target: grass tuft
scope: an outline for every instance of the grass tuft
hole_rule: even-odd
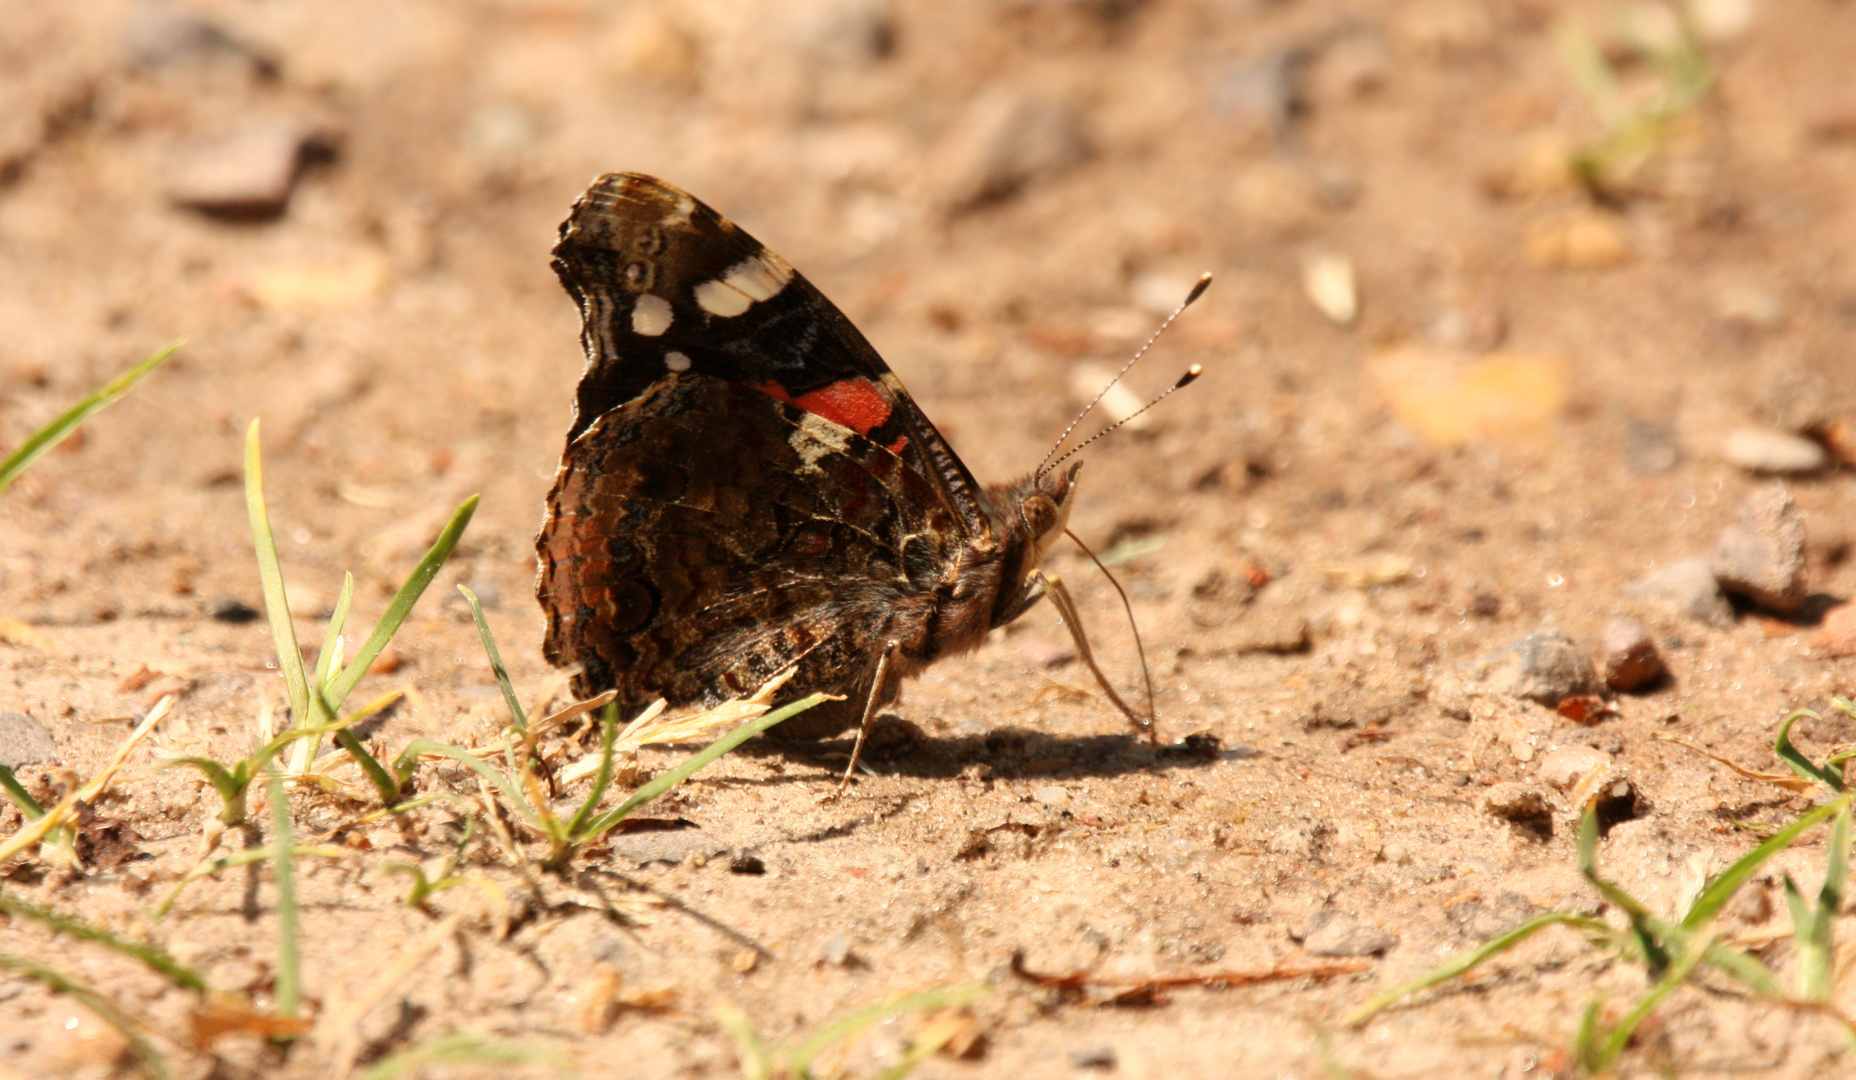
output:
[[[1651,988],[1628,1007],[1614,1025],[1604,1022],[1604,996],[1596,996],[1585,1008],[1572,1036],[1572,1059],[1586,1075],[1604,1074],[1615,1067],[1637,1030],[1667,998],[1705,967],[1736,982],[1757,998],[1830,1016],[1856,1041],[1856,1023],[1829,1004],[1836,981],[1833,929],[1847,888],[1854,792],[1845,790],[1838,754],[1821,763],[1813,762],[1790,742],[1791,727],[1801,715],[1817,715],[1801,709],[1784,720],[1775,739],[1775,750],[1800,777],[1814,782],[1834,796],[1781,827],[1707,883],[1676,923],[1659,917],[1642,901],[1601,875],[1597,864],[1598,822],[1594,806],[1588,805],[1581,817],[1578,855],[1580,871],[1588,884],[1625,917],[1625,927],[1565,911],[1540,915],[1409,982],[1374,997],[1343,1017],[1343,1025],[1358,1025],[1389,1006],[1420,991],[1462,975],[1550,926],[1568,926],[1581,932],[1593,946],[1644,968],[1653,980]],[[1784,880],[1798,962],[1797,989],[1789,992],[1759,957],[1721,941],[1712,930],[1713,922],[1737,891],[1770,860],[1826,820],[1832,821],[1825,878],[1814,903],[1807,900],[1788,873]],[[1835,707],[1856,716],[1847,700],[1839,699]]]

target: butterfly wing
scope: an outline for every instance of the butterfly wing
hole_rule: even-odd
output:
[[[736,225],[676,186],[642,174],[616,173],[601,177],[577,201],[561,228],[552,266],[581,308],[587,366],[578,390],[570,443],[610,410],[636,398],[668,374],[690,372],[749,387],[831,421],[888,450],[930,483],[936,500],[954,510],[956,531],[967,537],[989,530],[983,495],[972,477],[857,328],[803,276]]]
[[[587,695],[611,687],[626,704],[641,704],[661,695],[676,703],[709,703],[749,693],[789,663],[799,665],[788,694],[841,689],[865,674],[880,643],[893,637],[918,650],[932,633],[924,615],[951,581],[957,559],[950,512],[935,501],[933,489],[901,457],[850,430],[751,388],[703,374],[681,373],[657,380],[632,400],[607,411],[572,442],[548,502],[548,517],[537,543],[541,566],[538,590],[548,621],[543,652],[554,665],[580,664],[576,690]]]

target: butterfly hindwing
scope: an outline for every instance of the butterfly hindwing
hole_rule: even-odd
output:
[[[549,617],[544,650],[550,662],[582,664],[581,691],[616,687],[625,703],[641,703],[661,694],[678,701],[712,701],[747,693],[791,662],[799,665],[798,685],[832,687],[855,681],[870,662],[862,643],[896,637],[915,640],[927,631],[909,623],[918,601],[943,587],[955,555],[939,537],[951,537],[950,519],[925,481],[885,447],[755,390],[701,374],[682,374],[658,380],[635,399],[604,414],[574,440],[549,500],[548,520],[539,542],[541,599]]]

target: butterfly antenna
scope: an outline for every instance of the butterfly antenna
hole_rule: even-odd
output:
[[[1202,373],[1202,366],[1194,364],[1171,386],[1139,409],[1093,435],[1068,451],[1040,471],[1039,476],[1053,469],[1091,444],[1104,437],[1148,411],[1171,394],[1195,381]]]
[[[1033,475],[1040,477],[1056,466],[1052,459],[1080,423],[1119,381],[1146,353],[1179,315],[1205,292],[1212,280],[1211,273],[1204,273],[1194,285],[1185,299],[1161,324],[1140,348],[1066,427]],[[1171,389],[1177,389],[1198,376],[1196,365],[1192,372]],[[1096,438],[1134,417],[1130,416],[1096,436]],[[1160,399],[1156,399],[1140,411],[1144,412]]]
[[[1065,532],[1104,575],[1116,591],[1124,608],[1136,647],[1148,702],[1148,722],[1150,729],[1157,720],[1156,698],[1149,665],[1145,655],[1144,646],[1128,595],[1109,569],[1093,551],[1071,531],[1066,527]]]

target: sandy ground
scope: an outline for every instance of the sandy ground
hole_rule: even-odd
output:
[[[587,1074],[734,1075],[737,1054],[712,1012],[726,1002],[775,1042],[902,992],[983,981],[968,1057],[933,1056],[917,1076],[1554,1076],[1587,1000],[1632,1001],[1646,977],[1558,933],[1356,1030],[1336,1026],[1347,1008],[1542,910],[1608,912],[1575,869],[1577,783],[1597,769],[1624,781],[1599,858],[1610,874],[1664,913],[1808,802],[1655,736],[1673,735],[1765,771],[1778,719],[1856,689],[1856,668],[1823,613],[1856,591],[1856,502],[1849,468],[1758,475],[1856,411],[1855,4],[1822,0],[1698,6],[1714,85],[1650,139],[1647,162],[1576,185],[1565,161],[1673,84],[1618,35],[1675,41],[1666,8],[1531,0],[945,0],[480,3],[214,0],[174,7],[94,1],[0,7],[0,446],[9,447],[92,387],[177,336],[183,353],[0,498],[0,611],[38,635],[0,646],[0,705],[54,740],[19,775],[46,796],[91,773],[163,693],[175,709],[94,809],[115,838],[83,873],[22,856],[0,867],[7,891],[161,943],[226,991],[270,1001],[277,930],[268,873],[232,871],[193,886],[164,920],[149,913],[196,858],[217,798],[190,773],[153,771],[172,752],[240,753],[283,692],[263,622],[223,618],[260,600],[239,482],[245,424],[262,418],[271,506],[304,640],[313,642],[349,568],[369,624],[448,512],[472,492],[484,502],[459,551],[400,635],[397,670],[365,680],[356,699],[417,688],[372,736],[393,751],[417,734],[470,743],[495,733],[501,703],[454,585],[477,589],[523,693],[544,690],[532,542],[580,370],[576,314],[546,265],[555,225],[591,177],[618,168],[662,174],[724,211],[806,273],[862,327],[982,479],[1019,476],[1202,270],[1218,280],[1130,379],[1144,397],[1198,362],[1206,377],[1088,455],[1073,525],[1118,563],[1152,662],[1165,748],[1137,742],[1080,669],[1048,605],[911,686],[850,797],[822,802],[847,745],[746,747],[647,813],[672,827],[620,835],[531,887],[487,834],[472,841],[460,886],[413,910],[389,865],[442,856],[461,815],[445,805],[341,834],[349,853],[302,866],[307,994],[323,1016],[364,999],[349,1060],[365,1063],[449,1031],[557,1046]],[[1855,1068],[1834,1024],[1708,985],[1674,994],[1623,1058],[1627,1073],[1836,1076]],[[1649,572],[1710,552],[1747,500],[1778,483],[1803,529],[1804,606],[1784,616],[1745,601],[1710,623],[1630,587]],[[1492,689],[1471,661],[1548,627],[1596,659],[1608,621],[1640,619],[1670,675],[1582,723]],[[0,1075],[109,1076],[122,1045],[71,999],[0,973]],[[193,1000],[116,958],[0,917],[0,951],[50,960],[173,1033]],[[1330,964],[1358,971],[1221,989],[1182,985],[1134,1004],[1036,986],[1009,971],[1016,951],[1032,971],[1114,978]],[[1822,832],[1771,864],[1722,923],[1783,971],[1789,950],[1778,872],[1822,878]],[[284,1054],[236,1034],[206,1053],[169,1048],[183,1076],[330,1075],[342,1060],[325,1040]],[[1138,672],[1115,594],[1076,555],[1059,556],[1113,677],[1133,687]],[[1620,74],[1625,102],[1609,113],[1573,79],[1561,20],[1583,27]],[[832,1066],[862,1077],[897,1061],[922,1016],[883,1024]],[[368,806],[298,795],[299,829],[333,830]],[[429,765],[421,789],[477,796],[460,771]],[[1799,729],[1813,754],[1853,734],[1829,719]],[[1763,456],[1729,444],[1739,428],[1779,437]],[[413,966],[370,997],[367,987],[398,956]]]

